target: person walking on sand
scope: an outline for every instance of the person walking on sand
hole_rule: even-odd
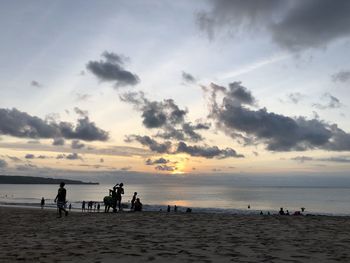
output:
[[[45,200],[43,196],[40,203],[41,207],[41,209],[43,209],[45,204]]]
[[[65,184],[66,183],[62,182],[60,184],[60,188],[58,189],[58,193],[55,199],[54,200],[55,204],[57,201],[57,206],[59,214],[59,216],[57,217],[61,218],[62,216],[62,211],[64,211],[66,217],[68,214],[68,210],[67,212],[65,208],[66,202],[66,189],[64,188]]]
[[[118,187],[117,188],[116,195],[116,199],[118,207],[118,211],[121,211],[121,205],[122,195],[124,194],[123,183],[120,183]]]
[[[82,212],[85,212],[85,208],[86,202],[84,200],[82,203]]]
[[[131,210],[135,209],[134,208],[134,205],[136,200],[137,192],[134,192],[134,194],[131,201]]]

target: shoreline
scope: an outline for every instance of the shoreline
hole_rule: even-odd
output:
[[[2,241],[0,245],[0,262],[11,262],[19,260],[27,262],[82,262],[165,262],[287,262],[350,262],[350,217],[328,216],[275,216],[241,215],[196,213],[172,213],[144,212],[108,214],[102,213],[71,213],[67,217],[57,218],[54,210],[4,208],[0,206],[0,230],[2,234]]]

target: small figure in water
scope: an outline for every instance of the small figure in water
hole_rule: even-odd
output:
[[[174,205],[174,212],[177,212],[177,207],[178,206]]]
[[[135,213],[137,211],[142,211],[142,207],[143,207],[142,203],[141,203],[139,198],[136,198],[136,200],[134,204],[134,209]]]
[[[66,189],[64,188],[65,184],[66,183],[62,182],[60,184],[60,188],[58,189],[58,193],[55,199],[54,198],[54,202],[57,202],[57,206],[59,214],[58,218],[62,217],[62,211],[64,211],[66,217],[68,214],[68,210],[67,212],[65,208],[66,202]]]
[[[290,214],[288,210],[286,210],[286,214],[284,214],[289,216]]]
[[[261,210],[260,215],[263,215],[263,212]]]
[[[118,210],[121,211],[122,207],[121,208],[122,195],[124,194],[123,183],[120,183],[118,187],[117,186],[116,198],[116,202],[118,206]]]
[[[85,212],[85,208],[86,202],[84,200],[82,203],[82,212]]]
[[[186,213],[191,213],[192,211],[192,209],[191,208],[187,208],[186,211]]]
[[[71,211],[72,206],[70,202],[69,207],[69,211]]]
[[[281,206],[279,213],[279,215],[285,215],[285,213],[282,207]]]
[[[301,209],[303,213],[305,210],[305,208],[303,207]]]
[[[167,212],[169,213],[171,210],[171,208],[169,204],[167,207]]]
[[[43,196],[40,203],[41,207],[41,209],[43,209],[45,205],[45,200]]]
[[[97,212],[100,212],[100,203],[98,203],[97,206]]]
[[[136,200],[137,192],[134,192],[134,194],[131,201],[131,210],[135,209],[134,208],[134,205]]]
[[[250,209],[250,204],[248,204],[248,209]]]

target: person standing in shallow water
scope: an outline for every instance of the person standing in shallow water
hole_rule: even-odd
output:
[[[60,184],[60,188],[58,189],[58,193],[55,199],[54,200],[55,204],[57,201],[57,206],[59,213],[59,218],[62,217],[62,211],[64,211],[66,217],[68,214],[68,210],[67,212],[65,208],[66,202],[66,189],[64,188],[65,184],[66,183],[62,182]]]

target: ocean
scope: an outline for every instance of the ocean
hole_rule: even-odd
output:
[[[303,207],[305,208],[305,213],[314,214],[339,215],[350,215],[350,188],[304,187],[246,187],[186,185],[182,186],[178,184],[162,184],[152,185],[148,184],[144,185],[131,184],[124,187],[125,191],[123,198],[123,203],[129,204],[134,192],[138,192],[138,196],[143,204],[145,210],[156,211],[165,210],[167,205],[177,205],[180,211],[184,211],[188,208],[192,208],[193,212],[216,212],[253,214],[262,211],[266,214],[268,210],[271,214],[277,213],[280,207],[291,212],[298,211]],[[0,205],[34,206],[39,207],[40,200],[44,196],[47,206],[54,207],[53,199],[55,198],[58,187],[57,185],[20,185],[5,184],[0,186]],[[82,200],[88,201],[102,202],[104,196],[108,195],[108,191],[113,185],[66,185],[68,203],[72,204],[73,209],[80,209]]]

